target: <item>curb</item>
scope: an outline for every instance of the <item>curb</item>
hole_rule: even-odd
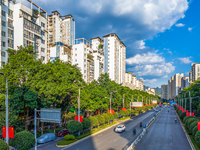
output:
[[[181,126],[183,130],[188,141],[190,145],[192,150],[196,150],[196,149],[193,143],[190,138],[190,137],[184,127],[183,128],[184,125],[181,121],[175,109],[174,109],[176,113],[176,114],[178,117],[179,121],[181,124]]]
[[[83,138],[73,142],[67,145],[57,145],[56,143],[56,147],[68,147],[79,142],[81,142],[81,141],[91,137],[104,131],[108,129],[109,129],[114,126],[122,123],[129,120],[134,118],[138,116],[139,115],[141,114],[139,114],[137,115],[132,117],[125,120],[119,122],[113,125],[101,130],[97,132],[87,136]],[[146,112],[149,111],[148,109]],[[143,113],[145,113],[144,111]]]

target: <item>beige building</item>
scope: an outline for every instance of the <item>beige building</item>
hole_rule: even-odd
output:
[[[169,100],[168,99],[168,85],[167,84],[163,84],[162,86],[161,84],[161,99]]]
[[[149,88],[144,91],[150,94],[155,95],[155,89],[151,88]]]
[[[136,89],[142,91],[144,90],[143,81],[142,82],[139,78],[137,81],[136,79]]]
[[[136,89],[136,76],[134,75],[131,74],[133,73],[127,73],[126,71],[125,76],[125,86],[126,86],[133,90]]]

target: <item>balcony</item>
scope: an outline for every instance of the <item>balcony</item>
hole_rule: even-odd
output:
[[[8,27],[12,29],[14,28],[12,24],[8,23]]]
[[[8,47],[11,48],[13,48],[13,44],[12,43],[8,43]]]
[[[8,15],[9,18],[13,19],[13,15]]]

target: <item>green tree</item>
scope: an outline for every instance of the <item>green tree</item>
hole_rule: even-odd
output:
[[[83,118],[83,123],[82,121],[83,127],[83,133],[84,135],[84,130],[89,128],[90,126],[91,128],[91,124],[89,119],[85,118]]]
[[[195,137],[196,138],[194,138],[197,144],[200,145],[200,130],[196,132]]]
[[[98,115],[94,116],[98,119],[98,124],[99,122],[98,127],[100,124],[104,124],[105,123],[105,119],[103,115]]]
[[[90,120],[91,126],[91,130],[92,128],[93,127],[98,126],[98,121],[96,117],[90,116],[92,117],[88,117],[88,119]]]
[[[75,133],[80,131],[84,128],[83,127],[82,123],[79,122],[75,120],[73,120],[69,122],[67,126],[67,129],[72,132]]]
[[[3,150],[9,150],[9,147],[6,142],[1,139],[0,140],[0,149]]]

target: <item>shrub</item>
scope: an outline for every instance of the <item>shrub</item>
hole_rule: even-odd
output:
[[[90,120],[91,126],[92,127],[97,126],[98,125],[98,121],[96,117],[94,117],[92,116],[87,118]]]
[[[192,134],[194,137],[197,131],[197,126],[195,126],[192,130]]]
[[[187,116],[189,117],[185,117],[183,120],[184,123],[186,123],[186,120],[190,118],[196,118],[193,116]]]
[[[119,115],[124,116],[122,117],[126,116],[126,111],[122,110],[119,112]]]
[[[182,120],[185,116],[186,118],[186,112],[182,112],[184,113],[181,113],[180,117]]]
[[[88,129],[91,125],[90,120],[87,118],[83,118],[83,123],[82,121],[83,127],[83,129]]]
[[[35,139],[33,134],[27,131],[23,131],[16,133],[14,138],[12,139],[10,139],[9,144],[19,150],[25,150],[30,149],[34,146],[35,142]]]
[[[191,123],[194,123],[192,122],[199,120],[195,118],[191,118],[190,120],[189,118],[186,124],[186,125],[189,129]]]
[[[192,133],[192,129],[196,126],[197,126],[197,122],[199,121],[195,121],[191,123],[188,129],[189,129],[190,133]]]
[[[104,123],[109,122],[109,116],[106,114],[102,114],[103,118],[104,116],[105,121],[106,122]]]
[[[197,144],[200,145],[200,131],[197,131],[195,135],[195,138],[194,138]]]
[[[75,136],[73,135],[65,135],[64,138],[66,140],[74,140],[75,138]]]
[[[67,126],[67,129],[72,132],[78,132],[82,130],[83,128],[83,127],[82,123],[79,122],[75,120],[73,120],[69,122]]]
[[[105,123],[105,119],[104,116],[100,115],[99,115],[94,116],[98,119],[98,123],[100,124],[104,124]]]
[[[118,119],[118,114],[114,112],[113,117],[114,115],[114,119]]]
[[[70,112],[68,113],[67,114],[67,120],[71,120],[74,119],[75,115],[74,113]]]
[[[9,150],[9,147],[6,142],[1,139],[0,140],[0,150]]]
[[[109,113],[107,113],[108,117],[109,117],[109,121],[114,120],[114,118],[113,114]]]

